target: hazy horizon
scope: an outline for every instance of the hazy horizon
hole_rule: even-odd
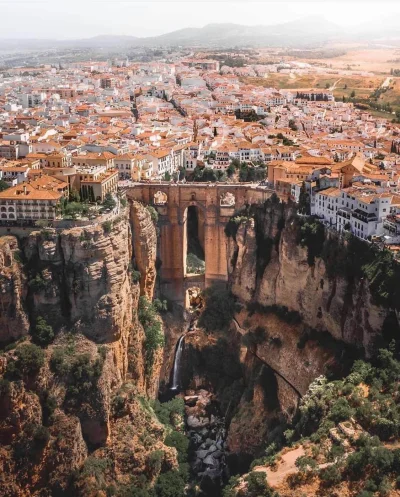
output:
[[[214,2],[207,0],[192,2],[179,1],[173,2],[164,0],[145,2],[139,2],[128,0],[116,0],[112,1],[94,0],[0,0],[0,7],[2,11],[2,26],[1,39],[66,39],[87,38],[103,35],[119,35],[143,37],[155,36],[190,27],[197,28],[216,23],[233,23],[251,26],[256,25],[273,25],[297,20],[311,16],[321,17],[342,27],[355,27],[364,23],[380,23],[393,22],[400,13],[400,5],[394,1],[379,2],[375,1],[310,1],[293,0],[289,2],[256,2],[244,1],[238,2],[224,1]]]

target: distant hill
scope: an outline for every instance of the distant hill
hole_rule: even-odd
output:
[[[345,29],[321,17],[313,16],[289,22],[272,25],[261,25],[249,26],[236,24],[222,23],[209,24],[201,28],[185,28],[157,36],[149,37],[102,35],[86,39],[66,40],[39,40],[35,39],[27,40],[0,39],[0,50],[68,48],[121,49],[132,47],[188,46],[219,47],[273,46],[294,47],[312,47],[333,41],[368,41],[400,39],[400,26],[392,19],[375,23],[363,24],[357,27]]]
[[[104,35],[101,35],[90,38],[71,40],[35,39],[0,39],[0,49],[3,50],[19,50],[17,49],[35,50],[57,48],[105,48],[128,47],[136,44],[139,38],[132,36]]]
[[[209,24],[201,28],[188,28],[149,38],[142,38],[137,42],[147,46],[152,45],[199,45],[210,46],[214,45],[225,46],[239,46],[284,45],[288,46],[296,44],[306,45],[312,43],[326,41],[341,34],[341,28],[323,19],[313,17],[277,25],[263,25],[249,26],[234,24]]]

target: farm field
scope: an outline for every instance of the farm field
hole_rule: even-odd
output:
[[[322,88],[320,89],[330,88],[335,85],[333,92],[336,98],[340,98],[344,95],[349,98],[353,90],[356,92],[356,96],[364,98],[368,97],[373,91],[381,85],[384,80],[384,77],[368,76],[344,76],[328,74],[320,74],[300,75],[276,73],[271,73],[267,78],[249,77],[243,77],[239,80],[246,84],[251,84],[268,88],[271,87],[282,89],[299,89]]]
[[[372,72],[376,74],[390,74],[390,68],[400,68],[400,48],[374,47],[376,48],[357,46],[336,45],[331,48],[342,49],[347,52],[337,57],[316,59],[312,58],[309,59],[305,58],[300,60],[314,64],[320,64],[333,69],[346,70],[348,69]]]

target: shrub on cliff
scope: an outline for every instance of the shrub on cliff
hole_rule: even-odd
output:
[[[112,222],[109,220],[102,222],[102,226],[105,234],[109,234],[111,232],[112,228]]]
[[[252,472],[246,477],[247,487],[246,497],[279,497],[279,494],[272,489],[268,484],[265,472]]]
[[[102,203],[102,206],[106,209],[114,209],[116,206],[116,202],[111,193],[107,193]]]
[[[147,464],[149,471],[150,475],[157,475],[160,473],[162,466],[162,462],[164,458],[164,452],[161,450],[156,450],[152,452],[151,452],[147,460]]]
[[[39,345],[44,346],[48,345],[53,342],[54,337],[54,333],[53,329],[46,321],[42,316],[38,316],[36,320],[36,324],[31,330],[31,334],[34,342]]]
[[[90,456],[86,459],[81,472],[82,476],[93,479],[99,484],[103,486],[107,479],[105,478],[107,470],[111,467],[112,463],[111,459],[107,458],[98,458],[94,456]]]
[[[249,216],[245,215],[236,214],[232,217],[231,217],[225,227],[225,234],[228,238],[231,237],[236,240],[236,235],[240,225],[246,223],[250,218]]]
[[[152,206],[147,205],[146,208],[149,213],[154,224],[155,225],[157,225],[158,221],[158,217],[159,217],[157,210]]]
[[[160,422],[166,426],[170,426],[174,428],[176,425],[176,420],[179,420],[179,424],[183,418],[184,414],[184,401],[181,397],[176,397],[171,400],[167,402],[162,403],[156,399],[153,403],[152,406],[157,417]]]
[[[169,433],[165,439],[165,445],[176,448],[178,455],[178,462],[181,463],[186,462],[188,457],[189,440],[184,434],[177,431],[173,431]]]
[[[169,471],[162,474],[158,477],[155,487],[156,497],[185,497],[185,485],[186,483],[179,471]]]
[[[29,423],[24,428],[24,430],[18,438],[14,440],[12,448],[14,457],[17,463],[22,464],[27,464],[36,459],[46,446],[50,439],[50,431],[45,427],[37,424]]]
[[[67,401],[73,404],[82,400],[89,396],[95,391],[97,383],[102,373],[105,356],[105,349],[99,348],[99,357],[93,359],[91,355],[87,353],[74,355],[73,351],[69,351],[67,347],[59,347],[54,350],[50,362],[51,370],[61,379],[66,383],[66,397]]]
[[[268,334],[265,328],[260,326],[257,326],[253,331],[249,329],[248,333],[242,336],[242,343],[247,347],[254,347],[265,342],[268,338]]]
[[[204,291],[205,304],[205,308],[199,319],[199,325],[209,331],[221,331],[228,328],[234,316],[234,314],[237,308],[233,294],[228,290],[219,285],[215,285],[210,287]]]
[[[36,375],[44,364],[44,353],[42,349],[36,345],[32,344],[24,344],[16,349],[15,354],[16,359],[8,362],[6,372],[7,379],[22,379],[24,376],[29,377]]]
[[[35,293],[43,291],[47,288],[47,284],[48,284],[43,278],[40,272],[38,272],[35,276],[35,277],[30,280],[29,279],[28,285]]]
[[[138,283],[140,281],[141,277],[141,275],[140,271],[133,269],[131,272],[131,279],[133,283]]]
[[[329,487],[337,484],[341,482],[342,477],[341,472],[338,466],[334,464],[332,465],[327,467],[321,470],[319,474],[320,478],[324,485]]]
[[[158,303],[150,302],[145,296],[141,296],[139,300],[138,315],[139,320],[143,327],[145,335],[145,362],[146,372],[149,376],[152,371],[156,351],[164,345],[165,340],[161,321],[158,315]]]
[[[300,245],[307,248],[307,261],[310,266],[314,265],[316,258],[321,256],[324,244],[325,238],[325,229],[322,223],[317,220],[312,218],[308,218],[307,220],[300,220],[300,228],[298,238]]]
[[[102,372],[104,358],[100,357],[92,361],[89,354],[80,354],[74,358],[70,365],[67,390],[67,395],[70,400],[77,401],[92,393]]]

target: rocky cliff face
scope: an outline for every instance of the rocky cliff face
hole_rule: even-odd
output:
[[[156,268],[157,236],[155,228],[148,211],[139,203],[135,201],[131,203],[131,212],[130,216],[132,221],[133,229],[133,239],[135,259],[138,269],[142,276],[140,282],[141,292],[149,298],[153,296],[156,277]]]
[[[0,275],[0,343],[6,343],[10,341],[18,339],[28,333],[29,325],[29,320],[23,305],[27,293],[26,282],[26,276],[22,270],[21,257],[17,240],[13,237],[8,236],[0,238],[0,266],[1,270]]]
[[[131,222],[123,215],[108,225],[69,229],[59,232],[49,229],[34,232],[19,241],[12,236],[0,239],[0,340],[6,347],[0,357],[0,412],[1,468],[0,495],[20,497],[43,494],[43,489],[54,495],[99,495],[111,484],[119,488],[130,483],[133,476],[153,471],[149,478],[157,477],[156,473],[176,466],[176,451],[162,444],[165,437],[164,429],[139,401],[139,396],[156,396],[161,361],[155,361],[151,377],[145,377],[144,333],[137,316],[140,293],[152,299],[155,282],[156,231],[150,216],[144,206],[133,204],[130,214]],[[158,467],[149,469],[147,460],[155,449],[163,454]],[[135,264],[141,273],[140,285],[132,277],[132,268]],[[31,346],[31,339],[41,347]],[[107,472],[108,480],[99,475]]]
[[[233,453],[255,453],[277,436],[276,426],[284,427],[293,418],[300,398],[306,393],[311,382],[320,375],[332,374],[341,376],[357,353],[371,354],[376,339],[380,334],[390,310],[377,304],[373,298],[367,279],[346,278],[338,268],[327,267],[322,256],[310,257],[310,248],[301,244],[301,224],[293,207],[270,200],[263,206],[253,206],[239,219],[229,226],[232,230],[228,242],[229,280],[230,288],[242,306],[241,312],[236,315],[236,331],[242,335],[244,350],[241,354],[241,362],[247,372],[245,375],[247,386],[262,363],[272,375],[267,383],[262,381],[255,384],[251,401],[243,395],[239,401],[237,410],[231,421],[228,436],[228,446]],[[324,232],[334,247],[341,251],[334,233]],[[268,405],[272,392],[276,402],[275,406]],[[336,254],[332,260],[341,260]]]
[[[114,224],[110,233],[105,232],[102,226],[70,229],[57,233],[48,229],[33,233],[27,238],[22,240],[22,249],[25,256],[29,279],[27,304],[32,321],[40,315],[56,329],[65,329],[78,331],[94,342],[100,344],[106,344],[113,353],[117,371],[121,379],[126,376],[128,369],[128,342],[134,325],[133,311],[139,290],[131,283],[128,268],[132,258],[131,231],[128,221],[122,220]]]
[[[271,204],[256,209],[254,217],[240,225],[234,238],[229,238],[228,247],[230,264],[229,275],[232,291],[244,303],[254,302],[264,306],[284,306],[299,313],[303,322],[315,330],[328,332],[331,336],[348,344],[363,346],[367,354],[376,336],[380,333],[387,311],[373,302],[366,280],[355,281],[350,288],[348,279],[338,276],[328,277],[326,266],[322,258],[317,258],[312,266],[308,262],[307,248],[301,246],[298,239],[299,229],[294,210],[282,204]]]

